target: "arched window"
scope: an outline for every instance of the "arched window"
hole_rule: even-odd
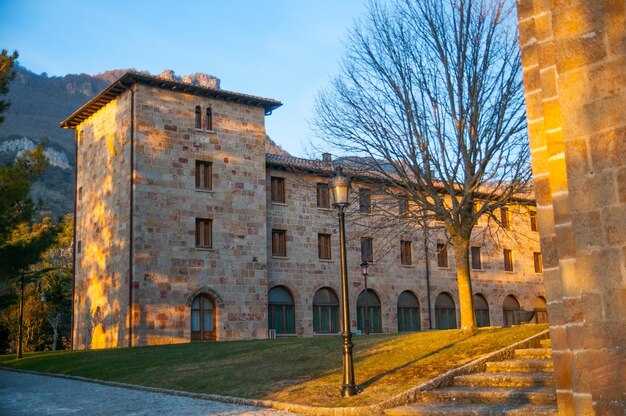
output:
[[[367,295],[364,290],[360,293],[357,299],[357,329],[367,333],[378,333],[382,332],[381,315],[381,304],[379,299],[375,292],[369,289],[368,288]],[[368,329],[366,332],[366,325],[368,325]]]
[[[200,129],[202,128],[201,119],[201,108],[200,106],[196,106],[195,109],[195,127],[196,129]]]
[[[454,301],[450,295],[444,292],[438,295],[435,301],[435,313],[436,329],[453,329],[457,328],[456,321],[456,314],[455,305]]]
[[[288,289],[282,286],[278,286],[271,289],[268,293],[268,311],[269,315],[268,319],[269,329],[274,329],[277,334],[288,333],[295,333],[295,317],[294,306],[295,304],[292,296]]]
[[[205,129],[208,130],[213,130],[212,121],[212,111],[211,107],[207,107],[206,109],[205,118]]]
[[[543,297],[540,296],[535,299],[533,306],[533,309],[535,313],[535,317],[534,318],[536,323],[548,323],[548,317],[546,301]]]
[[[485,298],[482,294],[474,294],[473,299],[473,304],[475,312],[476,324],[479,327],[485,327],[490,326],[489,309],[488,304]]]
[[[505,298],[503,305],[504,326],[509,326],[517,324],[515,315],[515,311],[519,311],[521,309],[519,303],[515,297],[510,295]]]
[[[399,332],[408,331],[417,331],[421,330],[419,306],[417,298],[409,291],[403,291],[398,298],[397,308],[398,330]]]
[[[200,294],[194,298],[191,304],[191,340],[216,340],[216,323],[215,325],[216,313],[215,302],[211,297],[205,294]]]
[[[337,296],[332,289],[326,287],[318,290],[315,294],[313,300],[313,330],[317,333],[335,333],[339,332],[339,316],[338,312],[339,306],[339,301]]]

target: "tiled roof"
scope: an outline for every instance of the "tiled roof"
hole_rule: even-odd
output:
[[[164,89],[195,95],[214,98],[264,108],[266,113],[269,114],[275,109],[283,105],[281,102],[276,100],[219,89],[215,89],[184,82],[167,79],[141,73],[130,71],[124,74],[101,92],[63,121],[59,125],[64,128],[74,128],[136,83],[140,83]]]
[[[291,156],[286,156],[268,153],[266,156],[266,163],[270,166],[307,171],[311,173],[328,174],[334,174],[337,165],[336,163],[317,160],[304,159]]]

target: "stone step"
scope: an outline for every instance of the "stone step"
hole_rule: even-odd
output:
[[[426,402],[470,403],[500,403],[502,404],[515,402],[518,403],[554,403],[556,400],[556,391],[554,387],[537,386],[521,388],[499,387],[464,387],[456,386],[426,391],[421,394],[421,401]]]
[[[552,352],[551,348],[529,348],[527,349],[519,349],[515,350],[514,355],[515,358],[536,359],[552,359]]]
[[[541,343],[541,347],[547,348],[551,348],[551,340],[549,339],[543,339],[539,342]]]
[[[549,372],[539,372],[535,373],[525,372],[491,372],[487,373],[478,373],[454,377],[454,386],[480,386],[503,387],[528,387],[551,386],[555,386],[554,374]]]
[[[511,359],[506,361],[488,362],[486,365],[486,371],[489,372],[554,372],[553,363],[551,359]]]
[[[490,404],[466,404],[454,403],[450,404],[434,403],[419,403],[412,405],[399,407],[385,410],[384,413],[390,416],[504,416],[553,416],[558,414],[556,403],[552,404],[532,404],[524,403]]]

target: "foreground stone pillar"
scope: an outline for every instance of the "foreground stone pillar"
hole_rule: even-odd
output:
[[[626,415],[625,397],[626,375],[626,39],[625,0],[571,0],[565,1],[517,0],[529,134],[544,267],[544,274],[556,377],[559,415]]]

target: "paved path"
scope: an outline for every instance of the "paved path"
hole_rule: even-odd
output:
[[[285,416],[294,414],[288,412],[182,397],[109,386],[82,381],[0,370],[0,416],[25,415],[33,416],[46,415],[122,415],[127,416],[150,415],[171,415],[182,416],[215,415]]]

